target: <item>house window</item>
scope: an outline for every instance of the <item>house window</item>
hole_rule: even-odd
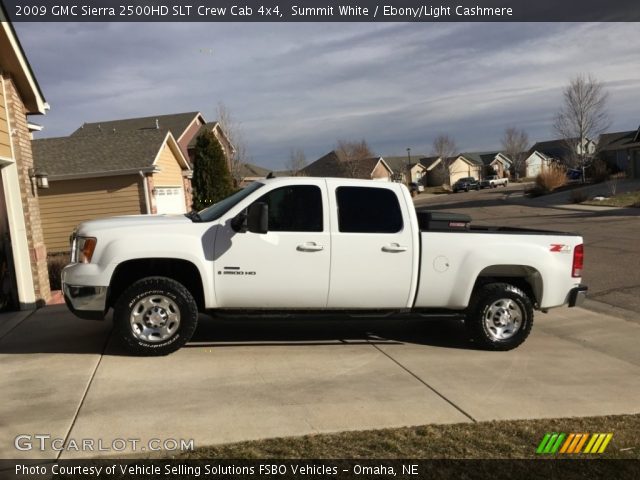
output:
[[[322,195],[319,187],[312,185],[296,185],[277,188],[260,197],[256,202],[265,202],[268,206],[269,213],[268,226],[269,231],[312,232],[323,232],[323,218]]]
[[[400,206],[396,194],[390,189],[366,187],[339,187],[336,191],[338,210],[339,231],[349,233],[397,233],[403,229],[403,221]]]

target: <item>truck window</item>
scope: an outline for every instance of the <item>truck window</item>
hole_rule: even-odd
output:
[[[338,208],[339,231],[349,233],[396,233],[403,229],[403,222],[401,210],[396,194],[391,190],[383,188],[367,187],[337,187],[336,193]]]
[[[267,203],[269,210],[268,231],[313,232],[323,232],[323,218],[322,195],[319,187],[312,185],[295,185],[277,188],[260,197],[257,201]]]

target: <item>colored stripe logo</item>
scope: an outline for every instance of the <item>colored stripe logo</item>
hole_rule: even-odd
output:
[[[606,449],[613,436],[613,433],[572,433],[568,434],[562,433],[546,433],[536,450],[536,454],[602,454]]]

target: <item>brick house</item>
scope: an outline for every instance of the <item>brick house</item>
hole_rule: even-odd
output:
[[[40,216],[38,189],[31,148],[31,131],[38,128],[29,122],[27,115],[45,114],[48,106],[4,8],[0,2],[0,92],[0,171],[1,175],[0,192],[0,290],[2,308],[29,309],[43,305],[51,297],[47,268],[47,254],[44,242]]]

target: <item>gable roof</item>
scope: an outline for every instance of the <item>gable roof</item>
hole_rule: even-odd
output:
[[[158,115],[125,119],[102,121],[89,123],[85,123],[70,135],[73,137],[80,136],[87,136],[101,134],[108,134],[139,131],[152,131],[159,130],[165,132],[170,131],[177,140],[191,124],[197,116],[203,117],[199,112],[186,112],[176,114]],[[204,124],[204,117],[202,121]]]
[[[437,163],[440,159],[440,157],[436,156],[431,156],[433,157],[428,157],[422,158],[418,161],[428,170],[429,170],[433,168]]]
[[[351,171],[351,164],[345,169],[345,162],[341,161],[336,151],[334,150],[308,165],[300,171],[305,175],[315,177],[344,177],[346,169]],[[348,163],[355,163],[353,170],[354,178],[370,179],[374,169],[379,163],[383,163],[386,169],[392,173],[392,170],[381,157],[372,157],[350,162]]]
[[[248,163],[243,163],[240,168],[240,176],[244,178],[249,177],[254,177],[263,178],[273,171],[272,170],[268,170],[262,167]]]
[[[481,164],[486,166],[491,164],[495,161],[498,156],[502,156],[507,162],[512,163],[508,156],[499,151],[491,151],[489,152],[466,152],[459,154],[461,155],[477,164]]]
[[[635,131],[617,132],[602,134],[599,139],[599,147],[600,151],[625,149],[627,148],[640,146],[640,127]]]
[[[392,169],[394,173],[399,173],[403,171],[408,167],[412,168],[420,161],[415,161],[415,160],[408,164],[408,156],[393,156],[389,157],[385,156],[383,158],[387,165]],[[418,155],[419,156],[412,156],[412,159],[419,159],[422,157]]]
[[[134,174],[140,171],[150,172],[154,170],[154,163],[162,147],[167,141],[185,169],[189,168],[174,138],[170,132],[152,129],[148,131],[133,131],[110,135],[85,135],[32,140],[34,163],[38,168],[46,171],[50,180],[60,180],[68,178],[83,178],[129,174]]]
[[[527,157],[527,159],[531,157],[532,156],[536,155],[542,159],[549,162],[553,160],[553,158],[547,155],[542,152],[535,150]]]

